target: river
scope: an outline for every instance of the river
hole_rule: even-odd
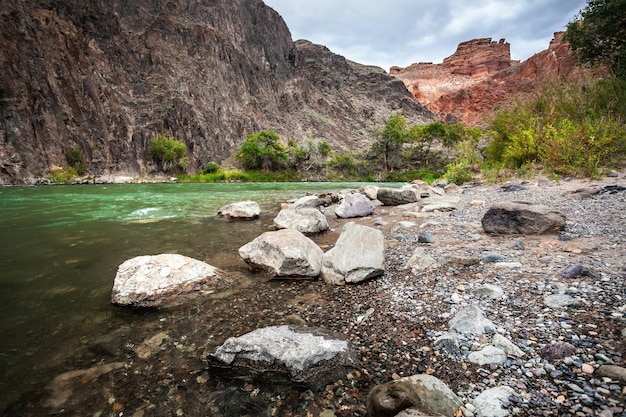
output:
[[[357,188],[364,184],[344,183],[230,183],[226,184],[154,184],[25,187],[1,187],[0,192],[0,364],[2,401],[0,409],[30,386],[41,381],[33,381],[34,375],[67,359],[74,342],[94,336],[132,320],[132,312],[109,304],[109,297],[118,265],[130,258],[141,255],[164,253],[177,253],[195,258],[231,272],[247,275],[247,268],[236,252],[238,248],[270,228],[281,202],[310,193],[328,192],[348,188]],[[229,222],[215,217],[220,206],[242,200],[253,200],[260,204],[263,211],[259,220],[248,222]]]

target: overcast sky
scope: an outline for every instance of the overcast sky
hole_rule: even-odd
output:
[[[512,59],[524,60],[547,48],[554,32],[563,30],[587,4],[585,0],[372,0],[263,0],[283,17],[292,34],[293,40],[306,39],[326,46],[332,51],[358,63],[379,66],[387,70],[394,65],[405,67],[416,62],[431,62],[438,63],[455,52],[457,45],[461,42],[477,38],[491,38],[495,41],[504,38],[510,43]]]

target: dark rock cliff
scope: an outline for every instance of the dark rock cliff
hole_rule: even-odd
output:
[[[152,168],[147,152],[151,138],[159,132],[176,137],[187,144],[188,170],[193,172],[208,161],[222,162],[233,155],[247,134],[266,129],[276,130],[284,138],[294,138],[300,142],[326,140],[335,149],[355,149],[371,142],[373,128],[381,125],[390,112],[399,109],[414,123],[432,121],[432,115],[416,101],[401,82],[378,68],[359,65],[332,53],[322,46],[303,41],[294,42],[282,18],[260,0],[149,0],[138,2],[118,0],[16,0],[0,2],[0,183],[24,183],[49,172],[52,167],[66,165],[66,154],[70,148],[80,146],[89,171],[94,175],[149,173]]]

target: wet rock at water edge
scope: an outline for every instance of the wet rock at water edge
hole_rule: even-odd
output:
[[[566,222],[566,217],[562,214],[544,205],[535,204],[519,201],[504,201],[495,204],[485,213],[482,219],[482,225],[484,230],[488,233],[515,234],[522,234],[527,235],[557,233],[565,228]]]
[[[326,205],[326,201],[317,196],[312,195],[308,195],[300,198],[293,203],[290,207],[291,209],[310,208],[318,208],[322,206]]]
[[[349,371],[357,365],[351,345],[345,336],[320,329],[296,326],[282,325],[258,329],[238,337],[229,338],[213,352],[209,352],[205,357],[210,367],[226,369],[237,374],[258,376],[279,374],[293,382],[317,389],[344,377]]]
[[[367,398],[368,417],[382,417],[395,416],[404,411],[414,411],[423,413],[422,415],[433,415],[452,416],[457,414],[463,405],[461,401],[447,385],[436,377],[425,374],[420,374],[402,378],[374,387]],[[421,415],[409,413],[408,415]]]
[[[345,195],[340,204],[336,207],[335,212],[336,216],[340,218],[352,218],[370,216],[374,211],[374,206],[369,198],[362,194],[358,193],[353,193]]]
[[[114,282],[111,298],[112,304],[135,307],[158,307],[181,301],[183,296],[188,296],[194,293],[222,291],[232,285],[232,278],[218,268],[192,258],[177,254],[161,254],[152,256],[140,256],[127,260],[119,266]]]
[[[318,209],[312,208],[299,208],[297,209],[284,209],[280,211],[273,221],[274,226],[278,229],[294,229],[302,233],[308,234],[312,234],[324,232],[330,230],[326,217]]]
[[[252,220],[257,219],[260,215],[261,210],[259,204],[255,202],[251,201],[235,202],[222,207],[218,211],[218,216],[225,217],[231,220]]]
[[[379,188],[381,187],[371,185],[369,186],[363,186],[359,188],[359,191],[371,200],[377,200],[377,196]]]
[[[265,271],[273,277],[316,277],[320,275],[322,263],[323,252],[313,241],[297,230],[291,229],[282,229],[282,230],[266,232],[240,248],[239,253],[243,260],[253,268]]]
[[[334,247],[324,254],[322,261],[322,276],[325,282],[335,284],[356,283],[382,275],[384,271],[384,234],[379,230],[349,222],[345,224],[339,237]]]

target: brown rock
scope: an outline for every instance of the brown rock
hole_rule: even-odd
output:
[[[541,351],[541,355],[545,360],[551,361],[564,358],[570,356],[574,354],[576,350],[575,346],[565,342],[558,342],[545,346]]]
[[[564,215],[544,205],[538,205],[526,202],[516,201],[505,201],[496,203],[483,215],[482,224],[484,230],[488,233],[517,234],[526,234],[524,235],[557,233],[565,227],[566,223],[566,219]]]
[[[610,378],[616,381],[626,382],[626,368],[618,366],[612,365],[602,365],[597,369],[595,373],[596,377],[603,377]]]

